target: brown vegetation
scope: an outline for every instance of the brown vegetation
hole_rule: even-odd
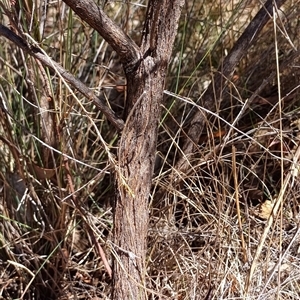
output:
[[[255,1],[185,1],[177,31],[176,26],[180,1],[77,1],[5,1],[0,3],[0,213],[1,220],[0,267],[0,298],[7,299],[167,299],[299,299],[299,293],[299,130],[299,1],[266,1],[266,10]]]

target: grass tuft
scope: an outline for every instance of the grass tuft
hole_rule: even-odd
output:
[[[152,190],[149,201],[150,219],[148,238],[147,279],[150,299],[299,299],[299,293],[299,141],[299,36],[299,1],[288,0],[278,12],[276,20],[270,20],[256,42],[247,52],[224,87],[215,112],[208,111],[206,123],[199,135],[200,141],[193,156],[189,158],[189,169],[185,174],[176,169],[176,162],[183,154],[182,144],[186,140],[192,114],[197,110],[205,111],[200,99],[220,64],[261,6],[257,1],[189,1],[185,2],[173,55],[169,68],[158,136],[158,146]],[[60,77],[23,52],[10,42],[0,36],[0,299],[110,299],[111,281],[106,263],[110,267],[114,253],[112,241],[112,205],[114,197],[113,176],[116,165],[115,158],[119,135],[92,103],[75,91]],[[61,1],[48,2],[46,18],[40,1],[33,1],[33,6],[27,5],[28,1],[2,1],[0,8],[0,21],[33,44],[37,43],[52,59],[58,62],[88,86],[121,117],[123,112],[126,84],[122,67],[115,53],[107,43],[84,23]],[[132,1],[101,1],[104,10],[139,44],[146,6],[146,0]],[[99,248],[105,253],[101,258]]]

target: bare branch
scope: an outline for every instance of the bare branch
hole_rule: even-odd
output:
[[[273,15],[273,4],[280,8],[287,0],[268,0],[265,4],[259,11],[247,27],[219,68],[209,86],[201,99],[203,107],[208,110],[214,111],[217,104],[220,101],[225,79],[230,78],[233,71],[236,66],[247,52],[250,47],[254,43],[264,26]],[[183,171],[188,167],[188,163],[185,157],[190,157],[194,152],[196,146],[199,140],[199,133],[204,125],[206,118],[206,113],[202,111],[196,111],[191,122],[188,133],[189,139],[186,140],[183,146],[183,151],[185,155],[177,162],[177,169]]]
[[[140,58],[139,52],[139,48],[133,40],[112,20],[104,13],[101,7],[97,6],[93,0],[63,0],[80,18],[86,22],[100,34],[111,46],[117,53],[120,57],[122,63],[126,65],[129,64],[135,64]]]
[[[124,128],[124,124],[123,120],[117,117],[114,112],[83,83],[66,70],[63,67],[41,52],[41,50],[36,47],[32,46],[28,46],[26,42],[21,37],[17,35],[4,25],[0,24],[0,34],[8,39],[14,43],[23,50],[40,61],[46,66],[57,72],[66,80],[77,90],[84,95],[87,99],[91,100],[115,127],[120,131]]]

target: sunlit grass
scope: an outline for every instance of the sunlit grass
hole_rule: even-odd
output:
[[[150,221],[148,239],[147,274],[148,286],[153,292],[148,299],[156,299],[157,295],[170,299],[203,299],[210,293],[212,299],[276,299],[298,299],[299,272],[296,239],[299,195],[298,162],[293,160],[297,155],[299,140],[298,56],[294,48],[299,48],[298,1],[288,1],[283,10],[285,18],[278,20],[276,40],[279,49],[275,52],[274,24],[268,24],[256,43],[249,49],[224,88],[217,112],[208,112],[206,126],[199,134],[200,139],[196,153],[189,160],[190,169],[184,174],[175,169],[176,163],[183,154],[182,143],[187,137],[190,117],[196,109],[205,111],[201,97],[224,58],[260,7],[256,1],[186,1],[167,78],[166,90],[163,103],[152,192],[149,201]],[[109,300],[111,289],[111,282],[95,247],[93,236],[99,241],[111,264],[112,206],[114,199],[114,176],[119,135],[94,105],[74,90],[54,72],[42,67],[11,43],[0,37],[0,216],[1,220],[0,269],[2,276],[9,284],[1,287],[1,296],[7,299],[31,299],[34,292],[36,299],[67,299],[99,297]],[[49,2],[48,15],[43,28],[39,27],[40,11],[21,13],[15,24],[27,34],[23,36],[30,43],[36,43],[54,60],[70,71],[103,99],[121,116],[124,104],[124,72],[116,54],[100,36],[83,22],[61,1]],[[104,9],[138,44],[140,39],[146,2],[107,1]],[[267,206],[282,201],[278,216],[263,242],[261,237],[266,224]],[[11,10],[11,2],[4,1],[0,8],[5,25],[9,24],[3,8]],[[284,181],[292,169],[294,173],[283,192]],[[281,91],[282,103],[278,105],[278,83]],[[261,249],[257,261],[252,262],[257,249]],[[248,283],[251,265],[253,269],[252,282]],[[280,76],[276,76],[276,68],[279,64]],[[22,280],[22,289],[16,289]]]

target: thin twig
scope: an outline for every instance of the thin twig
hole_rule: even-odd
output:
[[[27,42],[4,25],[0,24],[0,34],[8,39],[14,43],[20,48],[27,53],[40,61],[46,66],[57,72],[77,90],[84,95],[87,99],[92,101],[107,118],[116,128],[117,130],[121,131],[124,126],[124,122],[121,118],[117,117],[115,113],[83,83],[66,70],[59,64],[51,59],[50,57],[45,55],[37,46],[32,46],[27,44]]]
[[[101,7],[96,4],[94,0],[63,0],[80,18],[86,22],[100,34],[110,45],[116,52],[120,57],[122,63],[126,65],[127,64],[135,64],[140,58],[140,52],[139,48],[135,42],[112,20],[105,14]]]
[[[219,68],[207,89],[201,99],[203,107],[210,111],[215,111],[215,108],[221,100],[222,91],[226,80],[231,77],[235,67],[246,54],[251,45],[254,43],[264,26],[273,15],[273,0],[268,0],[259,11],[247,27],[234,46]],[[199,140],[199,134],[204,126],[207,114],[201,110],[197,110],[194,115],[190,123],[188,134],[189,138],[184,142],[183,149],[184,155],[179,160],[176,168],[184,172],[188,166],[188,160],[193,153]],[[287,0],[276,0],[275,3],[278,8],[284,4]]]
[[[105,268],[111,279],[112,277],[112,271],[110,266],[106,258],[106,256],[94,233],[92,229],[90,224],[86,220],[84,211],[83,211],[79,202],[80,202],[77,198],[75,192],[74,186],[70,170],[67,158],[64,163],[67,179],[72,197],[72,199],[77,208],[84,220],[86,224],[88,232],[93,241],[95,248],[102,260]]]

